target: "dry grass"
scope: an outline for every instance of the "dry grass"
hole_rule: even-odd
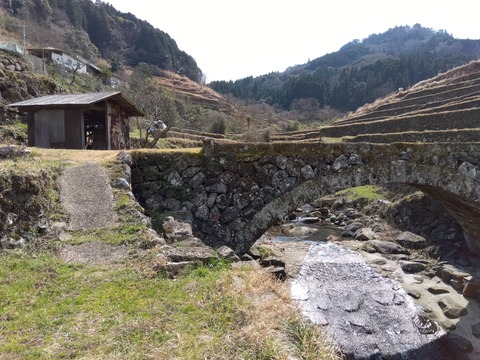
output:
[[[260,358],[283,359],[341,359],[339,353],[318,327],[309,323],[299,315],[298,309],[291,303],[288,285],[275,280],[263,270],[252,270],[244,269],[244,271],[236,271],[228,274],[222,281],[223,286],[227,292],[237,299],[245,295],[250,300],[243,314],[243,323],[231,334],[226,338],[227,353],[236,352],[239,344],[244,344],[247,349],[247,358],[256,359]]]
[[[161,154],[172,153],[181,153],[196,154],[200,154],[202,148],[198,147],[194,147],[190,148],[184,148],[164,149],[138,149],[132,150],[130,151],[136,153],[140,154],[144,153],[148,154],[157,153]]]
[[[180,96],[185,96],[189,98],[194,102],[210,104],[217,108],[224,108],[229,106],[223,97],[209,87],[193,81],[187,77],[167,70],[161,70],[161,76],[155,78],[156,82],[173,93],[174,93]]]
[[[458,79],[465,75],[472,74],[480,71],[480,61],[474,60],[467,64],[452,69],[443,73],[441,73],[432,78],[421,81],[413,85],[410,89],[398,91],[376,100],[372,103],[366,104],[357,109],[355,112],[347,114],[347,116],[337,121],[336,124],[340,124],[344,121],[350,118],[364,115],[374,111],[382,105],[401,101],[405,96],[425,90],[437,87],[441,88],[442,87],[458,81]]]
[[[474,60],[467,64],[456,67],[448,71],[441,73],[434,77],[430,79],[424,80],[412,86],[412,89],[419,90],[425,89],[436,86],[445,85],[452,83],[456,79],[463,76],[467,74],[471,74],[478,71],[480,66],[480,61]]]
[[[32,154],[34,156],[38,156],[44,160],[59,161],[74,164],[82,164],[86,162],[104,163],[109,162],[114,160],[117,155],[118,155],[119,151],[115,150],[108,151],[104,150],[79,150],[57,149],[35,148],[31,148]]]
[[[87,162],[93,162],[105,165],[112,162],[118,154],[118,151],[100,151],[55,149],[33,148],[29,148],[30,154],[20,157],[11,158],[0,161],[0,171],[22,174],[29,174],[38,173],[42,171],[57,171],[66,166],[83,164]]]

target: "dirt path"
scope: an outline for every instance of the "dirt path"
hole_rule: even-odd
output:
[[[79,230],[105,227],[114,225],[117,218],[114,209],[113,197],[107,174],[102,166],[94,163],[85,163],[87,164],[67,168],[60,179],[60,191],[62,204],[70,215],[69,230]]]

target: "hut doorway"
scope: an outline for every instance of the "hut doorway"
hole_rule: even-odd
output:
[[[107,150],[107,140],[105,114],[105,110],[89,110],[84,112],[84,120],[85,142],[84,149],[103,150]]]

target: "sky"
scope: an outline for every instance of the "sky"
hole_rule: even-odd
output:
[[[437,0],[403,0],[399,1],[373,0],[200,0],[104,0],[120,11],[133,14],[138,18],[147,21],[155,27],[169,34],[176,42],[180,49],[193,57],[204,74],[207,83],[217,80],[235,80],[251,76],[258,76],[277,71],[281,72],[291,66],[302,64],[329,53],[337,51],[344,45],[355,39],[362,40],[373,34],[382,33],[393,27],[418,24],[434,30],[445,30],[458,39],[480,39],[480,27],[479,22],[480,0],[460,0],[445,2]]]

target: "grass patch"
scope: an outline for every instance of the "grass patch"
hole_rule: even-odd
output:
[[[58,173],[65,167],[67,163],[57,158],[52,157],[50,158],[46,158],[38,157],[36,153],[33,151],[29,154],[21,157],[17,157],[8,159],[4,159],[0,161],[0,171],[3,173],[13,174],[22,176],[39,174],[41,172]]]
[[[36,254],[19,251],[0,254],[0,354],[9,359],[91,358],[140,359],[280,359],[298,357],[300,351],[289,341],[293,338],[281,323],[282,319],[291,318],[295,311],[288,303],[286,289],[263,272],[242,269],[234,270],[222,263],[187,271],[174,281],[162,277],[146,278],[132,265],[123,267],[93,266],[64,263],[50,253]]]
[[[21,144],[25,143],[28,137],[27,132],[27,124],[20,122],[16,122],[8,124],[0,125],[0,139],[5,143]]]
[[[131,150],[130,152],[134,157],[137,156],[137,157],[142,155],[143,154],[168,154],[172,153],[173,154],[177,153],[194,154],[200,155],[203,148],[199,147],[192,147],[190,148],[166,148],[158,149],[160,148],[152,149],[139,149]]]
[[[114,161],[119,152],[118,150],[81,150],[59,149],[35,148],[31,148],[31,155],[43,161],[58,161],[70,165],[83,164],[87,162],[92,162],[104,164]]]
[[[110,228],[90,229],[70,231],[71,238],[68,240],[68,244],[77,245],[93,242],[100,242],[112,245],[120,245],[133,244],[143,240],[143,231],[146,227],[139,224],[120,224]]]
[[[302,319],[295,318],[285,321],[284,325],[287,332],[292,339],[294,345],[300,354],[302,360],[329,359],[338,359],[338,353],[326,337],[324,333],[320,331],[318,327]]]
[[[275,255],[273,251],[270,249],[264,246],[259,245],[255,245],[251,250],[253,253],[259,255],[262,260],[270,256],[271,256]]]
[[[337,192],[338,195],[346,196],[352,200],[356,200],[360,198],[364,198],[368,200],[379,200],[385,197],[384,196],[380,188],[376,186],[372,185],[367,185],[363,186],[347,189]]]

